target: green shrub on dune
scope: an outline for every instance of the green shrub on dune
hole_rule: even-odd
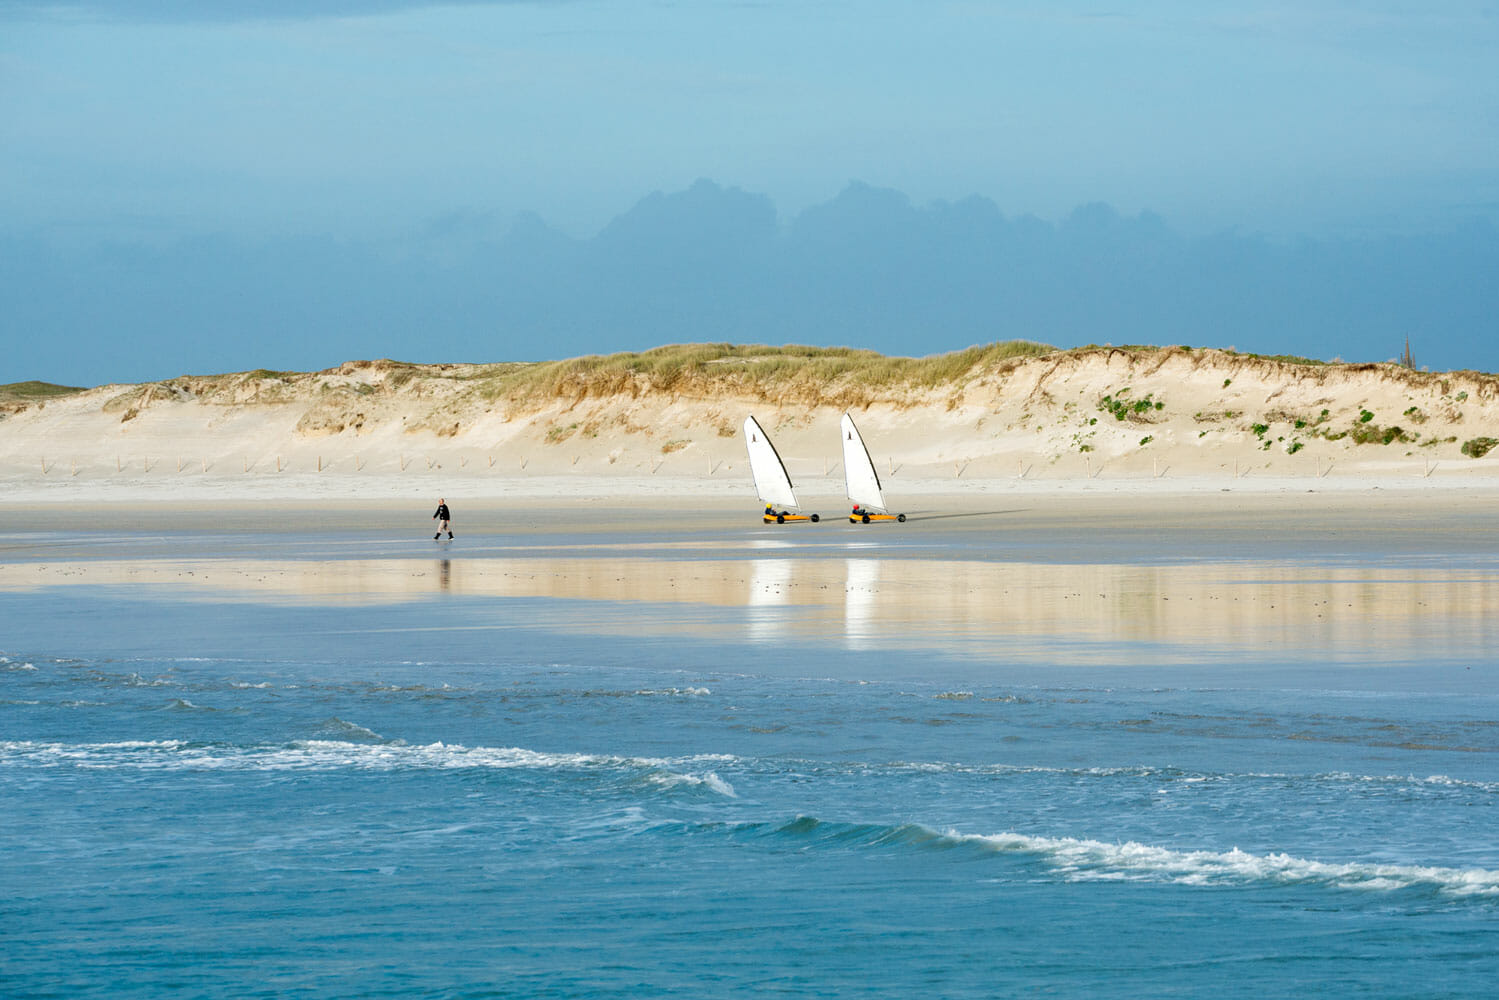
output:
[[[1478,437],[1464,442],[1461,447],[1461,453],[1466,456],[1474,458],[1482,458],[1492,450],[1495,446],[1499,444],[1499,440],[1491,437]]]

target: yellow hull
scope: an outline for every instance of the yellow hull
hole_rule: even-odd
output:
[[[766,512],[761,516],[764,524],[774,524],[794,522],[818,522],[821,518],[816,514],[806,515],[783,512],[777,513]]]

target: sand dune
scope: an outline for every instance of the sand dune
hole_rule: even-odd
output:
[[[941,379],[873,377],[858,362],[832,368],[772,350],[702,358],[671,369],[587,358],[541,384],[526,365],[425,365],[357,361],[315,373],[256,372],[185,377],[141,385],[110,385],[43,399],[11,393],[0,404],[0,479],[10,497],[106,497],[165,489],[214,491],[276,481],[325,494],[354,496],[433,488],[484,496],[576,480],[672,483],[671,490],[742,492],[749,476],[738,426],[752,412],[770,432],[799,487],[836,495],[841,481],[837,427],[843,409],[851,409],[890,488],[926,489],[1004,480],[1071,482],[1400,479],[1499,483],[1499,451],[1486,452],[1499,436],[1499,379],[1476,372],[1426,373],[1390,364],[1323,364],[1183,348],[1093,348],[983,361]]]

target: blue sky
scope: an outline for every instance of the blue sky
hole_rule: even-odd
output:
[[[1125,213],[1149,209],[1188,229],[1241,226],[1285,234],[1344,226],[1421,226],[1471,213],[1499,213],[1499,3],[1196,3],[688,2],[419,3],[295,0],[114,0],[96,5],[0,3],[5,157],[0,160],[0,210],[14,222],[56,226],[388,232],[454,210],[506,213],[529,209],[576,235],[589,235],[650,190],[684,188],[701,176],[768,194],[787,215],[834,195],[851,179],[902,190],[919,202],[982,193],[1010,212],[1056,217],[1085,202],[1106,201]]]
[[[1127,216],[1153,212],[1185,236],[1244,231],[1280,239],[1336,239],[1447,232],[1476,220],[1499,222],[1499,2],[1185,2],[650,2],[646,0],[432,4],[394,0],[123,0],[45,3],[0,1],[0,231],[63,250],[160,245],[206,236],[246,241],[323,238],[390,255],[437,231],[500,239],[519,213],[533,213],[568,237],[587,241],[652,191],[683,191],[702,178],[769,198],[783,223],[838,196],[852,181],[903,192],[916,206],[980,195],[1008,216],[1059,222],[1080,205],[1103,202]]]

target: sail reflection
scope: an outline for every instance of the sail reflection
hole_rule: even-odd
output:
[[[792,559],[756,559],[751,561],[749,581],[746,597],[745,634],[751,641],[773,641],[785,635],[785,617],[781,612],[789,603],[789,596],[792,586],[795,564]]]
[[[728,641],[836,643],[850,649],[933,650],[999,662],[1065,656],[1106,662],[1126,643],[1163,659],[1204,658],[1224,651],[1294,647],[1349,664],[1470,656],[1487,663],[1499,644],[1499,569],[1485,565],[1451,568],[1439,564],[1387,566],[1228,562],[1159,565],[1004,563],[980,560],[792,555],[764,559],[749,549],[743,558],[665,559],[642,556],[495,558],[322,560],[148,559],[0,563],[0,592],[83,586],[127,587],[138,598],[336,606],[392,604],[432,599],[436,595],[616,603],[631,613],[580,615],[571,628],[605,634],[649,634],[683,603],[709,610],[676,627]]]
[[[864,650],[876,647],[880,638],[879,631],[878,586],[880,578],[881,562],[875,559],[849,559],[845,563],[846,568],[843,633],[846,647],[851,650]]]

